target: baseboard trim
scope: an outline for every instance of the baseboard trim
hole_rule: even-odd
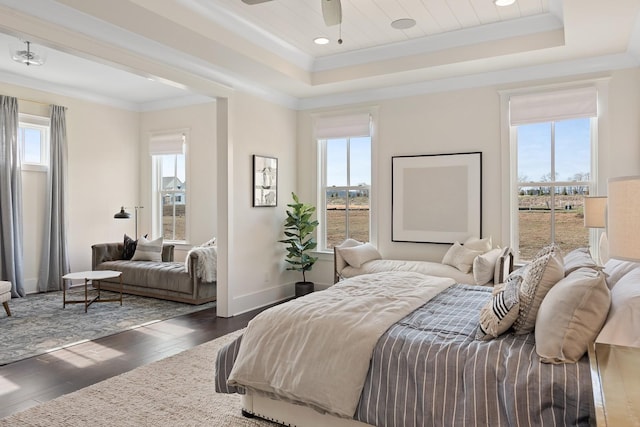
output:
[[[294,297],[294,282],[272,287],[255,292],[238,296],[233,298],[230,305],[230,315],[229,317],[242,314],[250,311],[270,305],[290,299]],[[315,283],[315,290],[324,290],[331,286],[330,284]]]

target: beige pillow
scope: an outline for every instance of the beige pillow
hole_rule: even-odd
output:
[[[139,237],[135,252],[131,260],[134,261],[153,261],[162,262],[163,237],[150,241],[144,237]]]
[[[520,308],[518,317],[514,323],[514,329],[517,334],[525,334],[534,330],[538,310],[543,299],[549,290],[560,280],[564,277],[564,269],[561,255],[557,252],[553,251],[538,258],[527,265],[522,273],[523,280],[520,289],[519,300],[520,298]]]
[[[448,265],[452,266],[464,273],[470,273],[474,258],[482,253],[479,251],[471,250],[464,247],[458,242],[455,242],[447,252],[443,258],[442,263]]]
[[[463,244],[464,247],[471,250],[479,251],[485,253],[491,250],[493,246],[492,243],[492,238],[490,235],[489,237],[482,239],[475,237],[469,237]]]
[[[640,269],[636,268],[625,275],[617,282],[611,291],[611,307],[606,321],[596,341],[606,343],[617,345],[635,347],[640,347]]]
[[[536,320],[535,329],[536,352],[544,363],[572,363],[577,361],[585,354],[589,343],[594,341],[601,329],[607,317],[611,301],[610,293],[604,278],[604,274],[597,270],[584,267],[574,271],[551,288],[541,303]]]
[[[522,280],[522,276],[515,276],[507,282],[501,290],[494,292],[492,298],[483,307],[480,312],[479,325],[476,334],[476,339],[486,341],[493,339],[504,333],[511,327],[518,316],[519,310],[519,287]]]
[[[483,285],[493,280],[496,267],[496,263],[503,251],[502,249],[498,248],[497,249],[493,249],[483,254],[476,257],[473,262],[473,268],[472,268],[474,279],[477,285]]]
[[[567,254],[563,257],[564,264],[564,268],[565,276],[567,276],[572,272],[580,268],[584,267],[596,269],[600,269],[597,264],[593,259],[591,255],[590,251],[588,247],[582,248],[577,248],[573,250]]]
[[[362,264],[372,260],[382,259],[382,257],[376,248],[370,243],[366,243],[361,245],[350,247],[340,249],[340,252],[345,261],[351,266],[355,268],[360,268]]]

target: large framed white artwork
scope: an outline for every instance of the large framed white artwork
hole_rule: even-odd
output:
[[[482,152],[477,152],[403,156],[392,156],[392,242],[410,242],[450,244],[457,241],[462,242],[471,236],[482,237]]]

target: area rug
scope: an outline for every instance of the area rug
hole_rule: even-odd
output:
[[[124,294],[122,307],[118,302],[93,303],[84,313],[84,304],[73,304],[62,307],[62,291],[30,295],[23,298],[11,299],[10,304],[12,317],[4,316],[4,309],[0,315],[0,331],[2,331],[2,344],[0,348],[0,365],[41,354],[85,340],[90,340],[114,334],[147,323],[186,314],[215,306],[215,302],[199,305],[194,305]],[[84,288],[79,288],[67,293],[69,299],[84,298]],[[106,299],[119,295],[102,290],[102,296]]]
[[[242,417],[239,395],[219,394],[215,392],[214,379],[215,360],[218,349],[235,339],[242,331],[237,331],[173,356],[135,369],[131,371],[47,402],[0,420],[0,427],[109,426],[135,426],[174,427],[197,426],[272,427],[278,425],[264,420]]]

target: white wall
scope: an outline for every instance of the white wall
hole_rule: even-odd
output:
[[[100,242],[121,240],[124,232],[128,232],[127,221],[114,220],[113,215],[124,201],[136,197],[138,189],[138,113],[100,105],[58,95],[0,83],[0,93],[19,98],[19,111],[48,117],[48,104],[62,105],[68,108],[66,113],[68,141],[68,159],[69,163],[68,178],[69,191],[68,198],[68,244],[71,269],[75,271],[91,269],[91,245]],[[36,292],[43,224],[43,211],[46,180],[46,173],[23,171],[23,207],[25,287],[28,293]]]
[[[228,315],[237,314],[293,295],[293,283],[298,279],[292,273],[285,271],[284,246],[276,241],[283,237],[283,225],[291,192],[296,190],[295,180],[297,171],[296,156],[296,112],[246,94],[235,93],[229,101],[229,175],[218,179],[228,179],[229,199],[231,203],[228,212],[229,244],[220,246],[219,250],[228,250],[228,283],[219,283],[218,286],[226,286],[228,309]],[[253,154],[278,157],[278,198],[276,207],[252,207],[252,158]]]
[[[150,134],[188,128],[189,138],[187,152],[188,161],[187,184],[189,210],[187,214],[187,231],[190,245],[177,246],[174,255],[176,261],[183,261],[191,245],[199,245],[216,236],[217,226],[217,205],[216,188],[217,184],[216,119],[216,103],[212,102],[193,106],[141,113],[140,126],[140,200],[130,200],[130,205],[141,203],[144,209],[140,210],[139,227],[139,234],[151,232],[152,198],[151,189],[151,158],[149,154],[148,143]],[[160,236],[152,235],[154,239]]]
[[[509,236],[503,235],[502,224],[509,219],[503,216],[500,208],[508,194],[502,194],[500,107],[499,91],[506,88],[494,86],[488,87],[438,93],[381,101],[370,106],[378,108],[374,151],[376,159],[373,166],[374,182],[373,196],[377,201],[372,213],[377,229],[377,247],[386,258],[441,260],[449,245],[391,242],[391,157],[397,155],[450,153],[474,151],[482,151],[483,173],[482,228],[484,236],[492,235],[495,245],[509,244]],[[602,95],[607,95],[608,102],[600,107],[607,110],[599,127],[599,174],[606,195],[606,179],[615,176],[640,174],[640,68],[612,72],[604,76],[608,82]],[[311,138],[312,114],[320,111],[307,111],[298,113],[299,161],[301,166],[298,177],[300,195],[309,200],[317,200],[315,172],[317,161],[316,145]],[[324,256],[314,267],[310,279],[323,286],[333,282],[333,256]],[[554,81],[520,83],[518,87],[536,86]],[[582,80],[586,76],[578,76],[575,80]]]

